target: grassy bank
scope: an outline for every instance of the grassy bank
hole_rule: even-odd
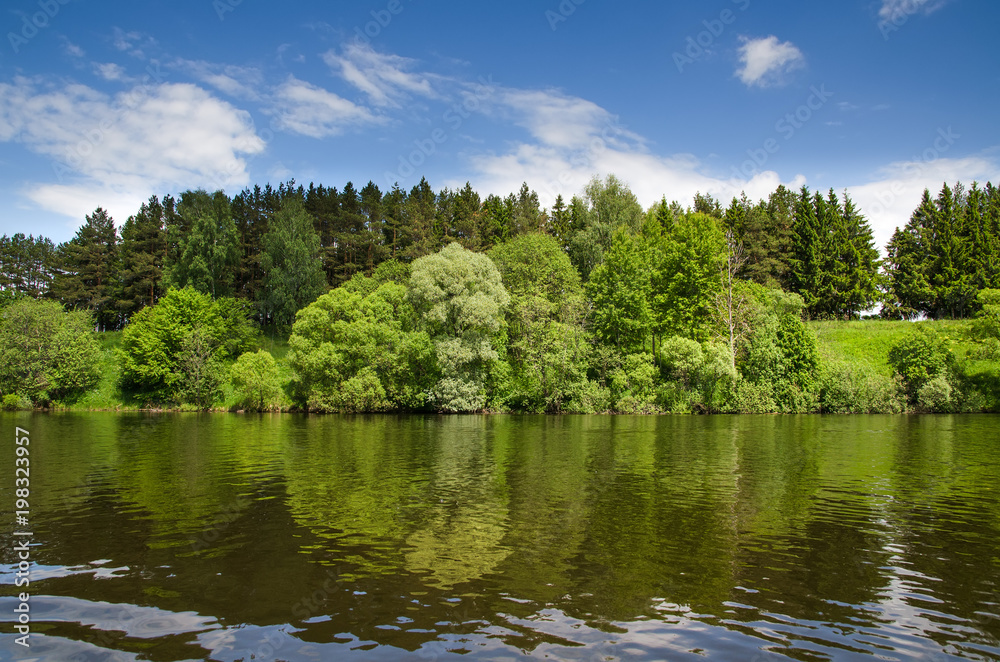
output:
[[[148,403],[137,399],[122,391],[118,384],[120,375],[117,353],[121,345],[121,331],[99,333],[100,353],[94,360],[98,367],[100,379],[94,387],[72,400],[56,403],[56,408],[74,411],[110,410],[140,410],[149,408]],[[286,358],[289,350],[287,339],[263,336],[253,350],[262,349],[270,352],[277,362],[279,378],[283,386],[290,382],[293,374]],[[237,399],[232,387],[227,381],[223,386],[224,397],[217,410],[230,410],[236,407]],[[282,408],[290,408],[290,401],[282,401]]]
[[[918,322],[898,321],[866,320],[862,321],[821,321],[808,324],[817,335],[819,351],[824,362],[839,360],[854,364],[865,364],[883,374],[891,374],[888,359],[890,347],[918,328],[929,328],[936,334],[945,338],[953,352],[958,356],[963,356],[975,347],[967,338],[969,322],[961,320],[930,320]]]

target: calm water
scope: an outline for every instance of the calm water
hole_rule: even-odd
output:
[[[0,416],[0,546],[0,659],[285,661],[434,659],[667,660],[891,660],[1000,659],[1000,416],[891,417],[340,417],[204,415],[6,414]],[[13,643],[14,567],[14,425],[31,430],[31,497],[31,649]]]

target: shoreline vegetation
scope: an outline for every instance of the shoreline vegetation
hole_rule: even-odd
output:
[[[3,408],[84,411],[298,411],[354,413],[811,413],[1000,412],[1000,192],[993,186],[944,186],[935,199],[928,191],[880,260],[868,223],[849,197],[778,188],[767,200],[734,199],[726,209],[709,195],[697,195],[692,208],[664,200],[644,211],[623,181],[593,179],[580,196],[543,210],[526,184],[517,196],[480,198],[471,188],[434,194],[424,179],[410,191],[293,186],[253,188],[234,197],[197,191],[150,201],[119,228],[101,208],[88,217],[74,239],[57,247],[45,238],[0,237],[0,404]]]

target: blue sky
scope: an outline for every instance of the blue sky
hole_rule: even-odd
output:
[[[664,196],[689,204],[696,190],[727,200],[744,190],[753,198],[764,197],[779,184],[850,192],[871,222],[880,245],[907,219],[925,186],[938,191],[943,181],[1000,181],[1000,50],[994,40],[1000,5],[980,0],[846,0],[837,3],[748,0],[613,3],[596,0],[512,0],[502,3],[386,0],[344,3],[213,0],[129,3],[86,0],[7,0],[0,16],[0,233],[40,233],[59,241],[70,239],[86,214],[103,205],[120,225],[146,198],[200,187],[236,193],[247,185],[294,180],[340,187],[348,181],[410,188],[424,175],[436,190],[471,183],[479,192],[506,195],[526,180],[548,207],[557,195],[577,195],[592,176],[615,173],[629,184],[645,206]]]

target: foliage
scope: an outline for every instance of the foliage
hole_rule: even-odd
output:
[[[170,287],[181,289],[191,287],[214,298],[233,294],[234,276],[239,257],[239,236],[231,214],[230,201],[221,190],[210,195],[203,190],[184,192],[176,209],[183,220],[169,228],[168,240],[175,248],[168,254],[169,260],[166,266],[167,280]]]
[[[172,381],[175,385],[175,398],[178,404],[191,404],[201,409],[210,409],[223,395],[222,386],[225,380],[225,368],[217,350],[219,344],[204,327],[195,326],[183,340],[177,358]]]
[[[74,309],[92,311],[99,328],[118,328],[114,296],[116,287],[118,252],[118,239],[112,218],[101,208],[97,208],[93,214],[86,216],[85,222],[72,240],[58,247],[60,270],[53,283],[53,295],[65,305]]]
[[[750,338],[745,359],[740,362],[739,369],[744,379],[768,390],[779,412],[812,411],[818,404],[815,388],[820,365],[820,358],[815,334],[795,315],[787,313],[779,316],[771,312],[765,314],[759,321]]]
[[[595,177],[585,188],[583,199],[574,197],[570,205],[571,228],[569,240],[569,256],[583,279],[588,280],[592,271],[604,261],[604,254],[610,247],[617,231],[622,228],[634,234],[640,230],[645,215],[635,196],[626,184],[613,175],[609,175],[603,181]]]
[[[504,311],[510,300],[498,269],[487,256],[472,252],[453,242],[435,254],[420,258],[413,263],[409,294],[421,328],[432,338],[441,375],[439,382],[431,389],[430,404],[441,411],[473,411],[482,409],[486,403],[485,378],[490,364],[500,358],[492,339],[500,333],[504,325]]]
[[[730,351],[727,346],[713,342],[700,343],[678,336],[673,336],[662,343],[658,351],[658,361],[664,385],[660,395],[660,404],[663,409],[672,413],[687,413],[692,412],[711,413],[725,410],[737,377]]]
[[[325,277],[319,260],[320,250],[320,239],[313,227],[312,221],[299,198],[293,197],[288,199],[271,220],[268,231],[263,238],[263,251],[261,255],[261,264],[265,274],[261,297],[261,304],[265,317],[280,327],[287,327],[293,322],[296,312],[319,297],[326,290]]]
[[[953,357],[943,338],[926,330],[922,330],[903,337],[890,348],[888,358],[889,364],[893,370],[902,380],[911,403],[917,403],[922,388],[937,376],[946,377]],[[942,390],[939,383],[934,390],[934,398],[938,398]]]
[[[266,349],[241,354],[230,369],[230,380],[236,392],[239,404],[244,409],[250,411],[268,411],[277,405],[280,393],[277,365],[272,355]]]
[[[507,355],[506,370],[510,374],[504,382],[497,382],[494,389],[506,384],[503,398],[493,400],[493,407],[504,404],[521,411],[561,411],[579,392],[586,380],[586,367],[589,344],[581,324],[585,304],[579,276],[555,238],[540,234],[528,234],[492,248],[488,255],[497,266],[511,299],[506,316]]]
[[[590,327],[598,341],[624,352],[641,350],[649,334],[653,319],[650,304],[650,287],[648,257],[640,238],[630,233],[626,228],[622,227],[615,232],[614,239],[604,256],[604,261],[594,269],[587,284],[587,292],[592,302],[590,321]]]
[[[288,359],[293,369],[292,396],[297,405],[315,411],[381,411],[391,409],[418,409],[425,405],[427,392],[437,379],[434,351],[428,334],[415,328],[416,318],[405,287],[390,280],[366,295],[345,287],[335,289],[322,296],[298,313],[289,341],[290,351]]]
[[[846,194],[842,202],[831,188],[826,199],[817,192],[812,196],[804,186],[795,207],[794,246],[791,261],[791,282],[793,289],[803,296],[810,315],[819,318],[839,318],[850,319],[874,305],[877,299],[879,261],[870,226]]]
[[[82,311],[64,312],[61,306],[54,302],[25,298],[0,310],[0,394],[17,397],[35,404],[46,404],[53,400],[79,393],[95,384],[99,378],[93,358],[99,351],[89,314]]]
[[[921,201],[904,228],[896,230],[888,246],[886,277],[888,283],[887,300],[882,313],[889,318],[913,318],[923,314],[936,318],[965,318],[974,315],[981,304],[976,297],[981,290],[1000,288],[1000,190],[990,183],[984,189],[974,183],[968,191],[960,182],[953,187],[944,184],[938,195],[932,199],[929,190],[925,190]]]
[[[843,360],[825,364],[820,381],[820,406],[823,413],[836,413],[895,414],[904,411],[906,404],[901,381],[880,373],[865,363],[850,363]]]
[[[201,405],[214,391],[213,386],[219,362],[237,356],[247,349],[255,334],[248,320],[239,314],[244,305],[224,298],[213,302],[208,296],[190,288],[169,290],[156,305],[144,309],[134,316],[123,332],[119,358],[121,366],[121,387],[151,401],[164,402],[176,399],[182,392],[196,397]],[[196,373],[189,375],[187,369],[197,369]]]
[[[671,231],[663,234],[651,258],[652,298],[651,305],[654,328],[658,336],[679,335],[705,341],[710,333],[717,294],[721,289],[720,267],[724,264],[726,252],[725,237],[715,217],[700,213],[690,213],[677,219]]]

